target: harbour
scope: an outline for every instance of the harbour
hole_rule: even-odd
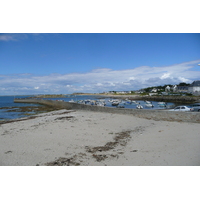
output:
[[[73,102],[69,102],[61,100],[49,99],[50,100],[44,99],[15,99],[16,104],[17,103],[28,103],[39,104],[51,107],[55,109],[59,109],[74,110],[78,111],[79,110],[90,111],[107,113],[120,114],[133,115],[140,118],[169,121],[188,122],[199,123],[200,121],[200,117],[199,112],[173,112],[169,111],[166,109],[138,109],[122,108],[118,108],[115,106],[98,106],[79,103]]]
[[[83,105],[88,105],[104,107],[108,107],[124,109],[133,109],[156,110],[164,110],[172,108],[178,105],[186,104],[197,101],[198,99],[197,97],[188,99],[187,97],[155,97],[145,96],[121,95],[122,96],[116,95],[109,96],[107,95],[76,95],[70,94],[70,95],[48,96],[48,98],[40,98],[37,96],[30,95],[24,96],[0,96],[0,120],[8,120],[15,119],[47,111],[51,111],[53,109],[46,106],[36,103],[26,103],[28,102],[20,103],[14,100],[34,100],[32,99],[40,100],[40,99],[53,101],[58,102],[60,101],[65,102],[72,102]]]

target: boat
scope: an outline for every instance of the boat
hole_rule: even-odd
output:
[[[127,105],[128,104],[132,104],[132,101],[130,100],[126,100]]]
[[[158,106],[162,107],[166,107],[167,104],[164,102],[158,102]]]
[[[136,107],[138,109],[143,109],[143,106],[138,104]]]
[[[105,101],[100,100],[102,101],[100,101],[99,99],[97,102],[96,100],[96,105],[99,106],[105,106],[106,105]]]
[[[124,106],[118,105],[117,108],[126,108]]]
[[[68,102],[74,102],[74,100],[72,99]]]
[[[152,102],[148,101],[145,100],[146,103],[148,104],[152,104]]]
[[[148,107],[153,107],[155,106],[151,103],[146,103],[145,106]]]
[[[78,100],[77,103],[84,104],[85,104],[85,101],[81,100]]]
[[[95,100],[91,100],[90,103],[90,105],[97,105],[97,101]]]
[[[132,103],[138,104],[138,102],[133,100],[132,99]]]
[[[105,106],[105,104],[103,103],[97,103],[97,106]]]
[[[158,104],[167,104],[164,102],[158,102]]]
[[[86,99],[85,102],[85,104],[87,104],[91,102],[91,100],[90,99]]]
[[[118,106],[119,105],[119,101],[113,101],[112,104],[112,106]]]

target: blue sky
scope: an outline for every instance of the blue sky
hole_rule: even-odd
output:
[[[191,83],[192,81],[200,79],[200,66],[197,65],[200,63],[200,34],[196,33],[104,33],[62,33],[40,34],[20,33],[16,34],[12,33],[1,33],[0,38],[0,95],[21,94],[39,94],[43,93],[68,94],[75,92],[101,92],[114,90],[119,91],[126,90],[135,90],[147,87],[168,84],[177,84],[181,82]]]

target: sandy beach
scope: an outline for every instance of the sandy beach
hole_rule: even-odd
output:
[[[0,124],[0,165],[3,166],[63,166],[200,166],[200,131],[200,124],[196,123],[157,121],[139,118],[131,115],[115,114],[76,110],[67,110],[64,109],[32,116],[29,118],[25,118],[10,123]]]

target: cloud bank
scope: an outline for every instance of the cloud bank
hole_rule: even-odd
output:
[[[23,40],[28,38],[28,35],[26,34],[18,34],[14,33],[16,34],[0,34],[0,41],[6,41],[4,42],[12,41],[16,41]]]
[[[125,91],[136,90],[147,87],[169,84],[177,84],[181,82],[192,83],[192,81],[200,79],[200,72],[198,64],[200,60],[196,60],[189,62],[171,65],[172,66],[159,67],[141,66],[133,69],[115,70],[110,69],[106,68],[101,68],[85,73],[54,74],[51,74],[43,76],[37,76],[33,74],[18,74],[0,75],[0,95],[25,94],[70,94],[76,92],[89,92],[94,93],[110,91]]]

